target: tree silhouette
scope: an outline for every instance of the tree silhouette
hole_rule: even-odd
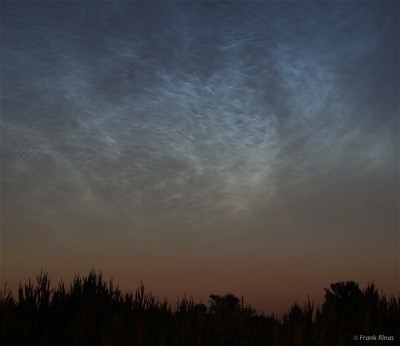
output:
[[[229,315],[233,315],[238,313],[241,309],[240,303],[240,299],[235,296],[236,295],[231,294],[227,294],[223,296],[211,294],[210,297],[210,306],[209,310],[211,313]]]

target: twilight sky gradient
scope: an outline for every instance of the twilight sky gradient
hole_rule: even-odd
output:
[[[330,282],[353,280],[363,286],[372,280],[389,295],[399,290],[399,2],[141,2],[15,2],[1,1],[1,280],[14,286],[45,269],[53,280],[70,280],[75,272],[87,273],[90,268],[101,269],[106,278],[113,276],[123,289],[135,289],[141,280],[154,294],[174,300],[186,292],[206,302],[210,293],[243,295],[255,308],[280,314],[295,300],[303,302],[307,295],[319,302]]]

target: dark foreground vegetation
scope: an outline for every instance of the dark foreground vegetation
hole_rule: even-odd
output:
[[[355,282],[336,283],[326,290],[325,300],[321,306],[314,309],[314,305],[308,301],[302,306],[295,302],[282,319],[257,314],[250,306],[245,307],[239,299],[230,293],[224,296],[210,295],[210,305],[197,304],[191,299],[183,299],[173,306],[166,300],[159,300],[144,291],[143,285],[133,293],[124,293],[111,282],[103,280],[102,275],[91,271],[87,277],[76,276],[70,286],[66,287],[62,282],[52,290],[47,274],[40,273],[35,286],[30,282],[19,287],[18,297],[14,298],[11,291],[5,287],[0,291],[0,345],[37,345],[74,346],[83,345],[98,346],[102,345],[185,346],[256,346],[271,345],[306,346],[384,345],[400,345],[400,297],[388,299],[379,293],[373,283],[361,291]],[[363,339],[363,336],[375,336],[376,340],[354,340],[354,336]]]

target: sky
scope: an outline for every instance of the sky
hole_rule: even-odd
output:
[[[1,282],[15,287],[45,269],[54,283],[71,280],[75,273],[87,274],[91,268],[102,271],[106,279],[112,278],[122,289],[133,290],[143,281],[145,288],[161,298],[167,296],[172,302],[186,294],[205,303],[211,293],[243,295],[246,303],[265,313],[286,311],[294,301],[304,302],[307,296],[319,303],[323,300],[324,289],[334,282],[352,280],[364,287],[372,280],[388,296],[399,291],[399,2],[337,2],[155,2],[1,1]]]

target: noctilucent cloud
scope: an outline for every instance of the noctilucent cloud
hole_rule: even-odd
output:
[[[268,312],[283,312],[294,300],[303,301],[307,294],[318,302],[322,298],[323,288],[336,281],[356,280],[362,287],[372,280],[389,295],[399,290],[399,3],[388,2],[66,2],[1,2],[1,258],[2,280],[15,288],[18,282],[33,278],[43,267],[54,281],[71,279],[74,273],[87,273],[91,268],[100,269],[126,289],[134,289],[141,281],[155,294],[173,300],[186,292],[205,302],[210,293],[243,295],[255,308]]]

